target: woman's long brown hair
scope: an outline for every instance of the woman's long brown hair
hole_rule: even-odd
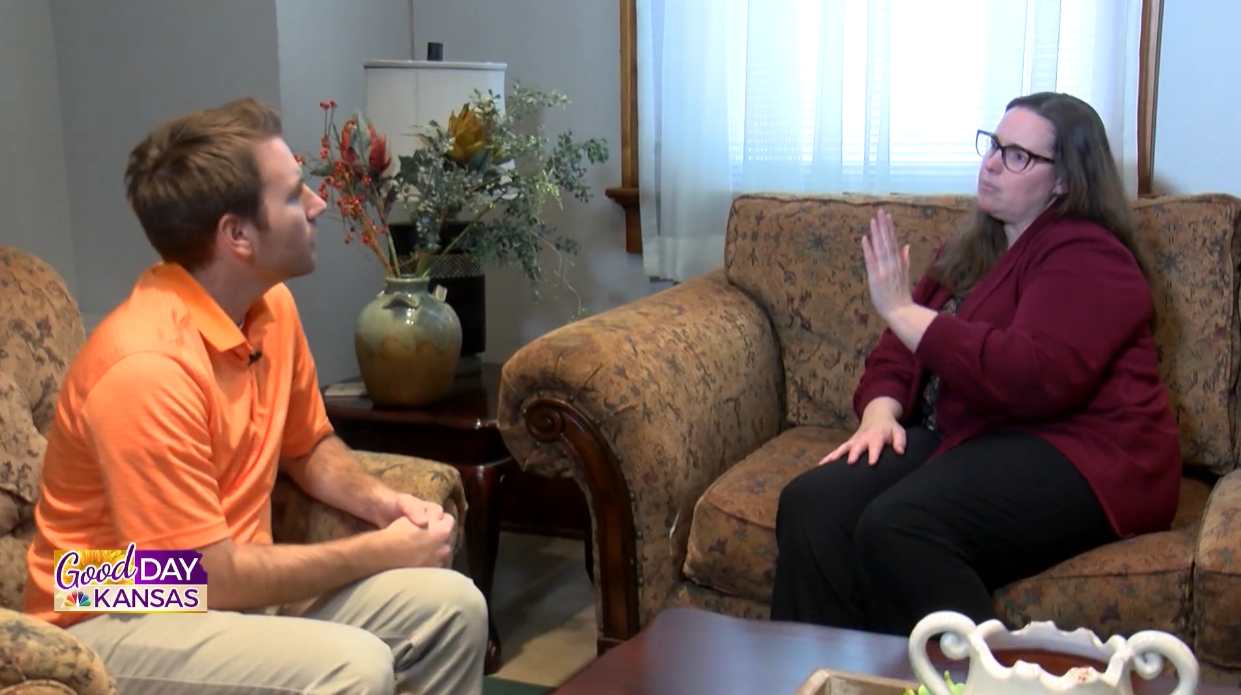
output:
[[[1055,136],[1053,157],[1056,176],[1064,180],[1066,192],[1051,205],[1059,216],[1089,220],[1107,229],[1131,251],[1149,284],[1152,279],[1148,264],[1137,242],[1137,223],[1109,144],[1104,126],[1096,111],[1082,100],[1067,94],[1043,92],[1013,99],[1005,109],[1027,108],[1052,123]],[[938,258],[927,271],[938,283],[952,288],[960,296],[966,296],[996,263],[1008,247],[1003,224],[979,209],[973,219],[950,238]]]

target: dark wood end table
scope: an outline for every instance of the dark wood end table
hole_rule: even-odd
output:
[[[906,638],[796,624],[739,619],[693,609],[675,608],[661,613],[645,630],[591,662],[554,693],[561,695],[790,695],[818,668],[917,682],[909,662]],[[968,661],[947,660],[936,646],[929,650],[932,662],[959,683],[965,680]],[[1176,685],[1175,679],[1161,677],[1147,682],[1139,678],[1134,691],[1139,695],[1168,695]],[[1197,695],[1241,695],[1240,690],[1200,682]]]

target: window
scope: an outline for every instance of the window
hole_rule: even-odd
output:
[[[993,129],[1012,96],[1051,89],[1075,94],[1095,106],[1107,126],[1114,150],[1141,193],[1147,190],[1160,4],[1157,0],[673,0],[622,0],[622,125],[628,132],[638,127],[637,113],[642,112],[642,131],[627,133],[622,185],[610,194],[636,215],[641,203],[638,194],[638,156],[658,198],[691,196],[699,179],[709,179],[712,194],[726,186],[731,194],[750,191],[902,193],[973,192],[979,159],[975,146],[975,129]]]
[[[650,92],[661,131],[656,144],[690,123],[676,124],[678,98],[663,111],[663,78],[679,93],[689,89],[710,100],[709,90],[723,90],[719,102],[727,104],[727,144],[731,183],[736,192],[760,190],[902,192],[971,192],[979,163],[973,136],[977,128],[994,128],[1009,98],[1034,91],[1061,90],[1095,102],[1094,61],[1101,38],[1096,32],[1096,19],[1102,9],[1110,17],[1109,31],[1124,31],[1126,18],[1115,11],[1122,3],[1094,0],[955,0],[950,3],[921,0],[718,0],[710,5],[673,0],[648,0],[655,88]]]

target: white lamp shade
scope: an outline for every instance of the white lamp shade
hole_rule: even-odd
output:
[[[506,64],[428,61],[372,60],[364,62],[366,89],[365,115],[378,133],[387,137],[394,170],[398,167],[398,157],[410,155],[423,144],[415,135],[418,128],[425,127],[433,120],[446,130],[450,115],[457,112],[472,99],[474,90],[478,89],[484,96],[490,91],[502,98],[505,94],[505,78]],[[503,110],[503,100],[498,105]]]

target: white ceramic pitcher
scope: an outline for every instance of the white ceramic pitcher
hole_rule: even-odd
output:
[[[952,695],[943,677],[931,663],[926,652],[928,640],[939,634],[942,652],[950,659],[969,658],[970,664],[962,695],[1133,695],[1131,671],[1148,681],[1162,673],[1166,657],[1175,667],[1179,682],[1172,695],[1194,695],[1199,681],[1199,665],[1189,648],[1173,635],[1157,631],[1142,631],[1126,639],[1115,635],[1104,643],[1092,632],[1083,628],[1070,632],[1058,629],[1053,622],[1034,622],[1014,632],[1009,632],[999,620],[989,620],[978,625],[964,615],[949,610],[929,614],[916,625],[909,638],[909,656],[914,673],[933,695]],[[1038,665],[1019,660],[1011,667],[1004,666],[993,656],[992,650],[1034,650],[1077,656],[1108,666],[1102,673],[1089,666],[1073,668],[1063,675],[1047,673]]]

